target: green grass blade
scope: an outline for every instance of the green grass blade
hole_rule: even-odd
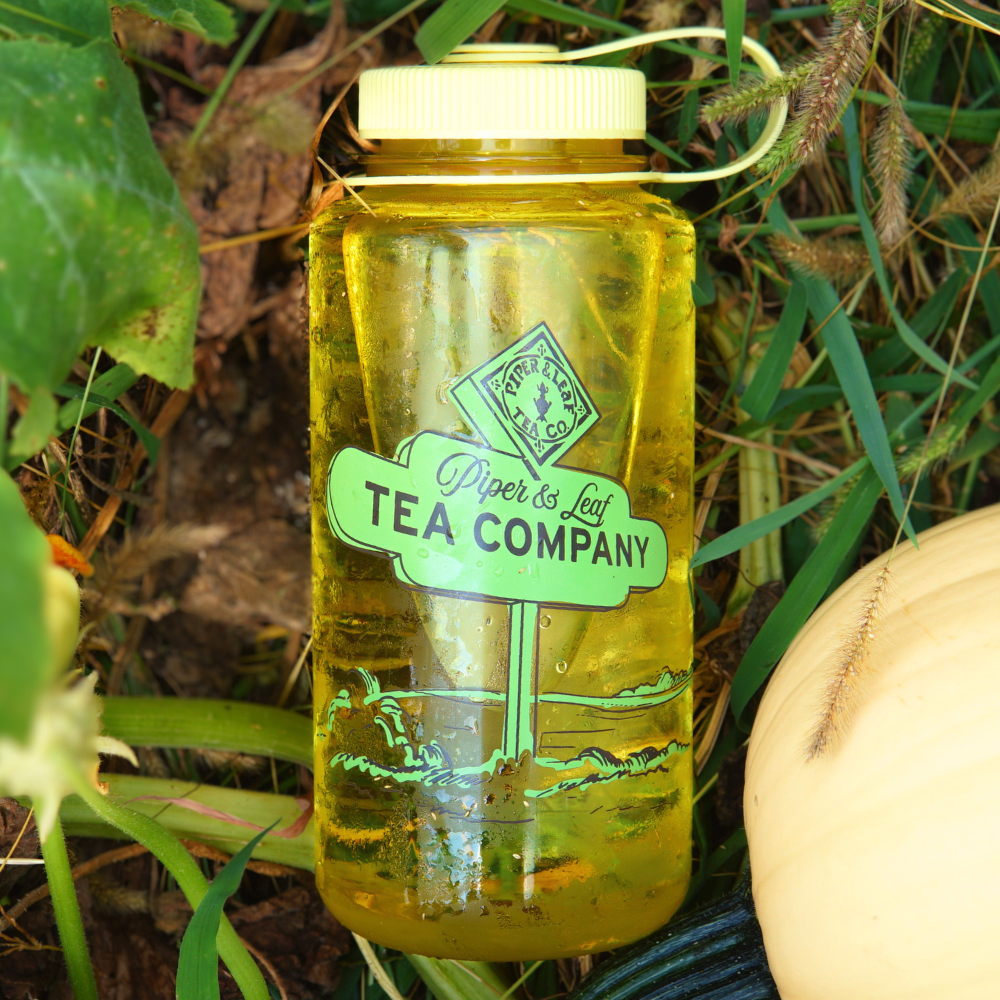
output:
[[[160,440],[138,420],[111,399],[99,393],[95,393],[92,388],[89,392],[84,387],[69,383],[64,383],[55,390],[57,395],[75,400],[86,400],[84,412],[93,404],[96,408],[105,408],[113,412],[134,431],[144,446],[149,457],[150,467],[155,466],[159,454]],[[78,415],[81,407],[77,406]]]
[[[913,318],[911,325],[913,330],[923,342],[941,329],[942,325],[949,319],[955,307],[961,290],[969,276],[964,268],[960,267],[953,271]],[[892,337],[866,357],[866,362],[870,375],[875,379],[903,366],[912,353],[899,335]]]
[[[230,860],[212,882],[207,893],[195,911],[182,939],[176,984],[176,1000],[218,1000],[220,993],[218,970],[219,956],[216,940],[218,936],[224,904],[237,889],[253,850],[267,831],[262,831]]]
[[[123,363],[116,365],[111,369],[93,380],[90,394],[81,416],[79,404],[72,400],[62,405],[57,414],[57,433],[61,433],[75,426],[78,420],[85,419],[101,409],[101,405],[95,401],[95,396],[115,400],[134,385],[140,377],[129,365]],[[58,391],[60,395],[69,395],[63,392],[64,385]],[[76,386],[82,393],[77,399],[82,398],[83,387]]]
[[[850,550],[863,533],[884,487],[874,468],[867,468],[853,489],[820,542],[793,579],[786,592],[766,621],[744,656],[734,678],[731,691],[732,707],[741,728],[748,732],[752,720],[751,701],[791,642],[823,597]]]
[[[104,732],[134,746],[201,748],[274,757],[312,768],[312,724],[308,718],[287,710],[246,702],[205,699],[107,697],[103,699],[102,720]]]
[[[427,987],[438,1000],[498,1000],[507,991],[507,984],[496,967],[488,963],[467,961],[459,962],[416,955],[407,955],[407,959],[414,967]]]
[[[729,67],[731,85],[735,86],[739,81],[742,50],[742,38],[745,32],[746,5],[745,0],[723,0],[722,7],[726,38],[726,49]]]
[[[994,336],[1000,335],[1000,278],[995,271],[989,270],[982,274],[978,288],[978,293],[986,312],[991,331]],[[975,247],[978,241],[972,229],[965,220],[953,217],[947,217],[940,223],[952,240],[962,246]],[[981,251],[977,249],[959,251],[967,267],[974,273],[978,266]]]
[[[169,799],[187,799],[263,828],[276,824],[279,832],[303,820],[303,803],[290,796],[203,784],[193,787],[192,781],[101,773],[101,778],[119,801],[127,802],[131,812],[145,819],[152,819],[179,839],[200,841],[232,855],[236,853],[259,831],[165,801]],[[314,821],[311,816],[298,836],[269,836],[255,849],[255,858],[306,870],[314,869]],[[120,834],[96,815],[77,796],[68,796],[60,806],[60,817],[67,835],[118,838]]]
[[[504,0],[446,0],[443,4],[423,22],[414,40],[429,65],[437,63],[482,26],[497,10],[504,6]]]
[[[789,295],[768,349],[740,400],[740,407],[759,423],[764,424],[781,388],[797,344],[804,328],[807,311],[807,291],[801,281],[793,280]]]
[[[862,458],[818,488],[759,518],[739,526],[700,548],[691,559],[690,566],[692,570],[707,563],[731,554],[778,529],[829,497],[861,472],[868,463],[868,459]]]
[[[942,375],[948,375],[968,388],[975,389],[975,384],[966,377],[955,372],[949,373],[948,362],[921,340],[899,312],[893,301],[893,295],[882,258],[880,245],[866,207],[862,185],[862,158],[856,111],[853,104],[849,104],[844,112],[842,123],[851,187],[862,233],[882,295],[900,336],[909,349]]]
[[[530,13],[556,22],[576,25],[623,36],[634,36],[642,33],[639,29],[631,25],[592,13],[572,4],[564,4],[555,0],[507,0],[505,7],[508,11]],[[702,51],[693,46],[671,41],[654,42],[654,47],[678,53],[690,57],[698,57],[722,64],[728,62],[725,56]]]
[[[829,281],[823,279],[801,278],[808,291],[810,312],[817,323],[825,323],[821,335],[871,462],[885,486],[895,516],[902,521],[905,507],[887,434],[878,403],[858,342],[847,316],[840,304],[840,298]],[[778,201],[774,201],[767,215],[777,231],[795,235]],[[913,531],[907,518],[907,535],[913,538]]]

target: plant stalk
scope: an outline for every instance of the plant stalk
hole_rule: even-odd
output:
[[[291,761],[311,769],[313,765],[312,724],[308,718],[288,710],[244,702],[204,699],[117,697],[102,698],[102,724],[104,732],[134,746],[169,747],[194,747],[257,755]]]
[[[72,776],[75,791],[98,816],[148,848],[172,874],[191,906],[196,909],[208,891],[208,884],[199,867],[181,843],[167,830],[155,821],[116,802],[100,793],[74,768],[68,766],[67,770]],[[270,1000],[270,995],[260,970],[245,948],[227,918],[223,915],[217,939],[219,953],[240,988],[245,1000]]]
[[[204,133],[229,90],[237,74],[242,67],[281,5],[282,0],[272,0],[267,8],[260,14],[237,51],[219,85],[208,100],[189,141],[191,146],[195,146]]]
[[[61,946],[75,1000],[98,1000],[96,981],[91,963],[77,897],[66,848],[62,827],[57,819],[46,840],[40,843]]]

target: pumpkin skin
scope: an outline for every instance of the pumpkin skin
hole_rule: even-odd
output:
[[[752,731],[748,754],[744,806],[755,902],[769,965],[783,1000],[996,1000],[1000,993],[1000,535],[1000,504],[944,523],[919,535],[920,549],[902,543],[893,558],[880,621],[865,664],[854,715],[840,742],[808,761],[806,747],[820,717],[839,652],[857,626],[886,556],[860,570],[816,611],[793,642],[766,689]]]

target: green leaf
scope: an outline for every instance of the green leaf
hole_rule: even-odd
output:
[[[446,0],[422,25],[413,39],[430,66],[437,63],[482,26],[497,10],[504,6],[504,0]]]
[[[962,0],[947,0],[947,4],[940,0],[928,0],[928,7],[944,17],[955,18],[956,12],[968,19],[1000,30],[1000,14],[989,10],[981,3],[972,4]]]
[[[162,22],[176,29],[194,34],[208,41],[224,46],[229,45],[237,35],[232,10],[216,0],[116,0],[116,5]]]
[[[749,731],[752,712],[748,711],[751,701],[791,642],[823,597],[851,548],[863,533],[883,489],[876,471],[870,467],[865,470],[821,540],[792,581],[784,595],[765,622],[744,656],[734,677],[731,691],[732,707],[741,728]]]
[[[97,38],[110,40],[112,23],[109,6],[100,0],[0,0],[0,27],[17,38],[42,38],[79,46]]]
[[[837,476],[829,480],[821,486],[770,513],[740,525],[699,549],[691,559],[690,566],[692,570],[699,566],[734,553],[789,523],[830,496],[860,473],[868,463],[868,459],[860,459]]]
[[[496,1000],[507,992],[507,983],[496,967],[486,962],[464,961],[460,964],[451,960],[434,958],[417,955],[407,955],[407,959],[415,968],[423,981],[438,1000]]]
[[[895,516],[902,521],[905,507],[887,434],[872,384],[857,340],[846,314],[840,304],[840,298],[828,280],[800,277],[807,290],[810,310],[815,322],[823,324],[822,338],[872,464],[885,486]],[[767,215],[777,231],[795,235],[778,200],[773,201]],[[907,519],[907,534],[912,537],[912,530]]]
[[[764,424],[782,386],[782,382],[787,372],[797,344],[804,328],[807,311],[807,294],[805,286],[798,280],[793,280],[782,314],[767,351],[752,379],[740,399],[740,407],[760,424]]]
[[[920,339],[899,312],[893,301],[893,295],[882,258],[880,245],[866,207],[862,186],[861,150],[856,111],[853,104],[848,104],[842,118],[843,132],[852,192],[861,230],[884,301],[893,319],[896,329],[907,347],[942,375],[949,375],[949,363]],[[976,389],[975,383],[964,376],[952,371],[949,377],[971,389]]]
[[[218,968],[219,958],[216,940],[219,930],[224,904],[238,888],[246,866],[255,847],[273,826],[257,835],[228,862],[211,883],[205,896],[195,911],[182,939],[176,984],[176,1000],[217,1000],[220,996]]]
[[[138,376],[132,368],[125,364],[119,364],[93,380],[91,387],[91,393],[81,415],[79,403],[71,401],[63,404],[59,410],[57,418],[57,433],[61,433],[75,426],[78,421],[90,416],[102,407],[96,398],[116,399],[133,386],[138,380]],[[80,389],[81,395],[84,387],[74,387]]]
[[[0,736],[10,736],[21,741],[27,738],[38,699],[49,682],[50,639],[46,630],[44,614],[44,573],[52,558],[47,542],[26,511],[17,486],[6,472],[0,472],[0,631]]]
[[[726,38],[726,49],[729,67],[731,85],[735,87],[739,81],[742,51],[742,39],[745,32],[746,0],[723,0],[722,7]]]
[[[64,382],[57,390],[58,395],[79,400],[87,399],[87,406],[93,404],[98,408],[105,408],[113,412],[135,432],[145,448],[149,459],[150,467],[155,466],[158,456],[160,445],[159,438],[155,435],[138,420],[112,400],[93,390],[93,386],[88,393],[85,387]]]
[[[607,31],[620,36],[636,36],[642,34],[641,30],[629,24],[596,14],[570,3],[562,3],[557,0],[507,0],[505,7],[508,11],[530,13],[560,23],[571,24],[603,31]],[[702,51],[691,45],[670,41],[654,42],[654,47],[678,53],[691,58],[702,58],[722,64],[727,62],[726,57],[716,54]]]
[[[31,395],[28,410],[15,426],[10,445],[11,454],[33,456],[45,447],[56,426],[56,404],[52,393],[44,387],[38,387]]]
[[[993,336],[1000,335],[1000,277],[993,269],[986,269],[981,276],[978,288],[978,295],[983,304]],[[962,246],[974,247],[978,241],[972,229],[965,220],[954,217],[945,217],[940,223],[952,240]],[[975,273],[978,267],[981,250],[974,249],[958,251],[971,273]]]
[[[137,82],[111,43],[93,42],[79,49],[35,41],[2,42],[4,86],[0,91],[0,120],[5,124],[0,151],[0,280],[0,367],[30,392],[38,385],[53,389],[63,381],[79,351],[87,344],[101,345],[119,360],[170,385],[189,385],[192,379],[192,347],[200,284],[196,229],[155,149],[139,100]]]

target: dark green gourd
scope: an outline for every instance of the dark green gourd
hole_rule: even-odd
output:
[[[734,891],[712,904],[670,924],[667,928],[619,952],[598,967],[566,1000],[778,1000],[779,994],[767,966],[760,928],[755,915],[750,890],[750,881],[747,877]]]

